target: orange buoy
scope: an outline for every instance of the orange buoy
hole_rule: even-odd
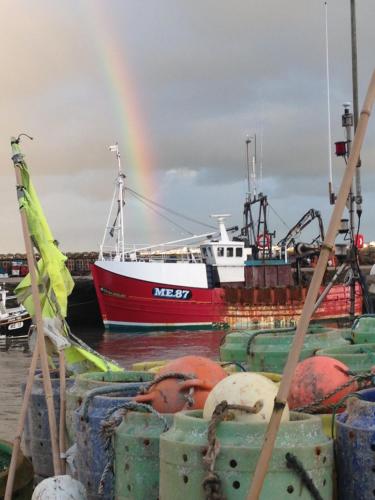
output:
[[[306,359],[298,363],[296,370],[291,383],[291,387],[288,399],[288,403],[291,410],[309,405],[318,401],[322,401],[320,405],[313,407],[315,410],[337,403],[346,395],[356,390],[358,385],[354,382],[326,399],[323,399],[330,394],[337,388],[350,381],[351,375],[348,374],[349,368],[343,363],[333,358],[325,356],[315,356]],[[330,411],[329,408],[322,410],[326,413]]]
[[[185,356],[172,361],[166,365],[159,371],[155,381],[150,383],[149,389],[147,393],[136,396],[135,399],[138,402],[151,404],[155,410],[161,413],[174,413],[186,409],[202,409],[209,393],[218,382],[227,376],[225,370],[217,363],[207,358],[199,356]]]

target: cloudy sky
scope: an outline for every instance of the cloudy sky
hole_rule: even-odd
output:
[[[24,251],[15,193],[15,178],[11,161],[10,136],[26,132],[34,137],[34,141],[22,140],[22,145],[32,176],[53,231],[65,251],[96,250],[101,240],[113,191],[116,163],[107,146],[118,140],[129,187],[149,199],[210,224],[210,213],[232,213],[231,224],[241,224],[242,204],[246,191],[245,138],[258,134],[258,160],[262,156],[263,177],[261,189],[268,194],[271,207],[270,224],[280,239],[308,208],[320,209],[327,223],[330,211],[327,194],[328,168],[327,105],[325,66],[325,8],[322,0],[188,0],[63,0],[2,0],[0,7],[1,106],[0,121],[0,219],[1,229],[0,252]],[[332,127],[332,142],[345,138],[341,123],[342,103],[351,101],[350,0],[328,0]],[[126,215],[128,243],[146,243],[186,237],[189,232],[205,232],[205,228],[173,217],[179,225],[172,225],[129,194]],[[361,106],[374,65],[375,30],[375,0],[357,0],[359,91]],[[362,225],[366,240],[375,239],[375,228],[372,222],[375,205],[375,122],[371,120],[363,151],[364,211]],[[343,160],[332,158],[336,188],[343,170]]]

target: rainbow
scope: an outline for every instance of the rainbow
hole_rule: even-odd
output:
[[[121,135],[119,143],[125,171],[135,183],[134,189],[149,198],[156,200],[158,190],[156,188],[154,161],[150,140],[144,118],[144,114],[139,104],[139,99],[136,92],[131,69],[126,58],[126,53],[120,45],[112,28],[113,22],[110,17],[107,1],[101,2],[92,0],[88,2],[81,0],[85,11],[84,16],[89,15],[92,27],[93,36],[108,84],[110,88],[114,106],[118,119]],[[126,145],[125,150],[121,149],[122,144]]]

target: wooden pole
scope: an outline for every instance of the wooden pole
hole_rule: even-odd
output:
[[[61,475],[61,468],[56,419],[53,400],[52,386],[50,377],[44,333],[41,304],[39,294],[36,269],[33,249],[29,232],[26,216],[23,210],[20,210],[21,220],[28,265],[31,281],[32,297],[35,310],[35,319],[37,331],[37,350],[39,354],[41,363],[43,382],[48,414],[48,419],[50,430],[52,452],[54,472],[55,475]],[[22,186],[22,180],[20,170],[21,166],[18,159],[14,156],[13,158],[17,183],[17,186]],[[7,485],[8,495],[4,500],[11,500],[11,490]]]
[[[331,254],[339,226],[359,157],[369,118],[375,98],[375,72],[374,70],[361,114],[345,172],[331,218],[329,226],[308,292],[301,316],[299,320],[295,336],[282,377],[278,393],[275,399],[273,412],[266,433],[262,449],[257,464],[247,500],[255,500],[259,498],[267,471],[284,408],[287,402],[291,382],[303,345],[305,336],[311,317],[330,254]]]
[[[18,454],[19,454],[22,436],[23,431],[27,415],[29,401],[32,389],[35,372],[39,355],[38,344],[36,344],[33,354],[26,385],[22,404],[17,426],[16,435],[13,442],[12,454],[8,474],[4,500],[12,500],[12,495]]]
[[[64,350],[60,350],[59,353],[60,392],[60,410],[59,433],[59,443],[61,462],[61,473],[64,474],[66,473],[66,468],[65,453],[66,449],[65,436],[65,426],[66,404],[66,380],[65,359],[65,355]]]

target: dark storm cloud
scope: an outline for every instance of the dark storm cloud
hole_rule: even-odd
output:
[[[2,245],[4,250],[20,246],[19,231],[10,229],[19,224],[14,197],[14,178],[10,161],[9,135],[25,131],[35,136],[35,142],[23,144],[42,199],[65,247],[93,248],[100,239],[115,170],[106,146],[118,137],[121,146],[125,143],[109,73],[102,59],[107,57],[103,33],[109,34],[120,61],[132,76],[146,128],[144,139],[153,153],[155,178],[159,187],[158,197],[196,216],[223,209],[240,214],[245,174],[244,140],[247,134],[262,137],[265,185],[292,217],[290,199],[299,195],[302,208],[325,201],[328,161],[324,31],[324,2],[317,0],[264,0],[220,2],[209,0],[150,0],[68,1],[46,0],[7,0],[2,3],[0,23],[0,52],[2,68],[0,131],[1,224],[10,234]],[[351,101],[350,28],[349,0],[329,0],[331,98],[333,141],[344,138],[341,123],[342,102]],[[358,47],[361,103],[373,68],[375,2],[371,0],[357,2]],[[363,175],[374,171],[375,125],[371,123],[363,154],[364,164]],[[138,213],[135,209],[131,230],[140,241]],[[137,165],[128,165],[128,182],[133,183]],[[340,168],[335,160],[335,173]]]

